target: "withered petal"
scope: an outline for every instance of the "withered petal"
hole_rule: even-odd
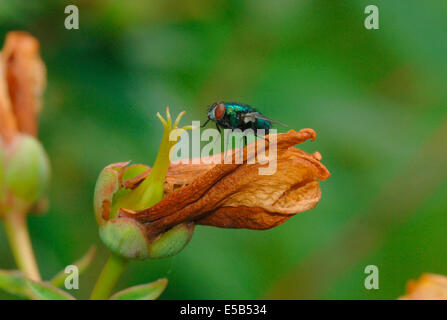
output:
[[[12,111],[12,107],[9,95],[7,82],[6,77],[5,63],[2,52],[0,52],[0,135],[4,138],[6,142],[10,142],[15,135],[17,131],[17,127],[15,118]]]
[[[292,131],[276,135],[277,145],[276,172],[271,175],[258,175],[259,168],[267,166],[257,162],[249,165],[246,160],[256,156],[247,145],[243,164],[184,164],[179,162],[171,164],[166,180],[166,184],[173,184],[165,190],[175,190],[167,193],[166,197],[160,202],[149,208],[138,212],[134,212],[124,209],[120,210],[120,215],[131,217],[142,223],[147,223],[147,233],[154,236],[173,226],[186,221],[195,221],[199,224],[230,228],[266,229],[279,225],[296,213],[311,209],[316,206],[321,197],[318,179],[323,181],[331,175],[320,161],[321,155],[309,155],[293,146],[308,139],[315,139],[316,133],[311,129],[304,129],[299,131]],[[181,189],[176,190],[174,185],[183,185]],[[232,150],[233,158],[238,150]],[[220,153],[221,160],[226,155]],[[200,161],[208,163],[208,158]],[[269,150],[268,143],[265,149]]]
[[[7,34],[2,53],[2,58],[5,68],[8,89],[13,111],[19,131],[28,134],[35,136],[37,135],[37,117],[41,108],[41,97],[46,84],[46,68],[40,56],[40,48],[39,41],[27,32],[15,31]]]
[[[291,215],[286,215],[267,212],[262,208],[248,207],[222,207],[215,210],[212,214],[204,216],[203,218],[197,220],[195,224],[212,226],[224,228],[246,228],[256,230],[260,230],[272,228],[283,223],[293,216]]]

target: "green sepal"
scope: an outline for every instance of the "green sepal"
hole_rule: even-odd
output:
[[[194,223],[183,223],[173,227],[164,233],[156,240],[151,243],[149,247],[149,258],[153,259],[157,259],[166,258],[173,256],[180,252],[189,242],[193,234],[194,230]]]
[[[94,195],[94,209],[95,215],[98,225],[101,225],[111,218],[111,213],[113,198],[114,194],[119,190],[120,186],[120,179],[127,163],[128,162],[122,162],[120,163],[112,164],[103,169],[99,175],[95,186]]]
[[[130,259],[138,259],[142,260],[147,258],[148,254],[148,244],[143,226],[134,220],[129,218],[118,218],[108,221],[99,227],[99,235],[105,245],[113,252],[120,256]]]

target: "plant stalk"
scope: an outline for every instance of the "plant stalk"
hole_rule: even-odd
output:
[[[105,300],[109,298],[115,285],[127,266],[129,260],[113,253],[111,253],[99,277],[93,290],[91,295],[90,300]]]
[[[41,278],[36,261],[32,247],[26,220],[28,216],[24,213],[18,212],[7,212],[3,217],[6,233],[16,263],[19,269],[32,280],[37,281],[41,281]]]

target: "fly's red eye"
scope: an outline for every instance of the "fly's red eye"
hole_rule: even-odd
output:
[[[215,110],[214,114],[216,119],[219,119],[223,117],[225,113],[225,105],[223,103],[220,103],[220,105],[219,103],[215,109]]]

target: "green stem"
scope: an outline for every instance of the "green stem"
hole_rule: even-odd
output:
[[[17,212],[7,212],[3,217],[7,236],[14,258],[19,269],[24,273],[32,280],[41,281],[41,277],[38,268],[33,251],[27,225],[26,217],[27,217],[25,213]]]
[[[91,295],[90,300],[105,300],[109,298],[114,287],[119,278],[124,271],[129,261],[125,258],[119,256],[113,253],[111,253],[106,264],[103,269],[98,279]]]

